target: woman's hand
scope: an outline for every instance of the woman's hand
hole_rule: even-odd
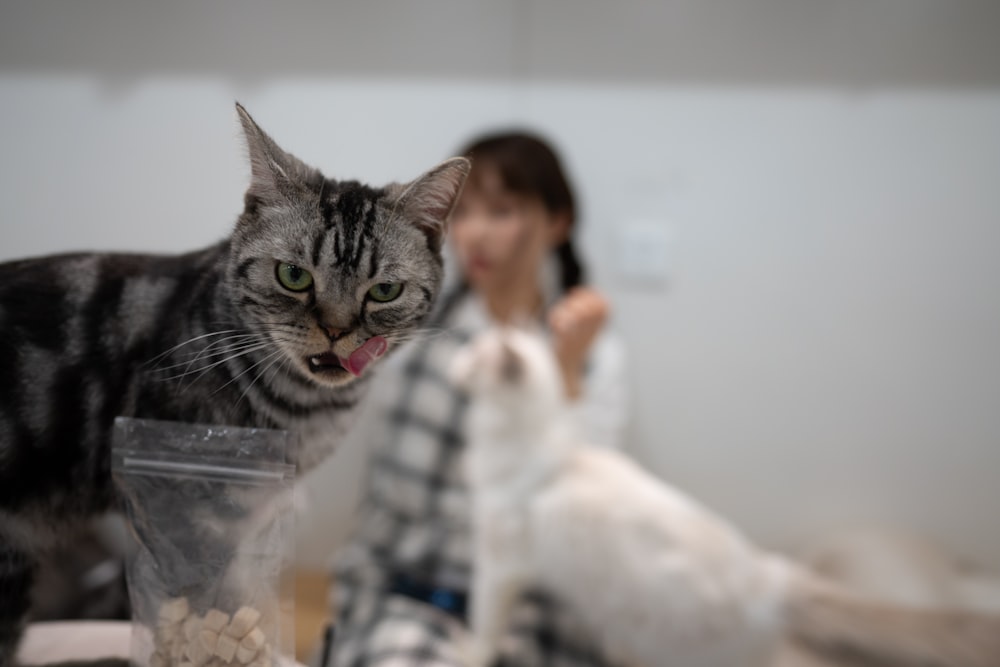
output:
[[[607,320],[609,309],[608,303],[601,293],[589,287],[575,287],[551,308],[548,319],[553,336],[555,351],[563,376],[567,395],[573,401],[581,395],[585,365],[591,346]]]

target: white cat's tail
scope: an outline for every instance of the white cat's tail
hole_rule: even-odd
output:
[[[785,607],[786,627],[792,637],[819,650],[853,654],[886,665],[933,667],[1000,667],[1000,614],[910,608],[872,601],[798,569],[789,582]]]

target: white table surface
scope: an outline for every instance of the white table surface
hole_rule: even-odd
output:
[[[27,629],[18,652],[18,658],[24,665],[37,665],[53,662],[71,660],[88,660],[107,657],[128,658],[130,653],[131,633],[131,623],[122,621],[69,621],[67,622],[48,622],[31,624]],[[288,667],[303,667],[299,662],[287,661]]]

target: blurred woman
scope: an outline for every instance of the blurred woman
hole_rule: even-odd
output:
[[[431,324],[432,332],[384,367],[372,395],[377,404],[368,414],[365,442],[370,451],[370,471],[352,542],[338,557],[334,572],[337,638],[325,659],[328,666],[464,665],[465,619],[470,572],[470,526],[461,459],[465,445],[463,418],[468,398],[448,381],[447,370],[453,353],[478,332],[491,325],[536,319],[547,327],[582,430],[593,443],[619,446],[625,421],[623,349],[604,330],[609,311],[605,297],[584,284],[584,272],[572,242],[577,209],[571,188],[555,152],[540,138],[519,132],[482,136],[463,151],[472,158],[473,170],[453,215],[448,238],[460,269],[460,283],[442,300]],[[504,650],[505,665],[600,665],[586,638],[572,631],[572,618],[553,601],[535,593],[523,600]]]

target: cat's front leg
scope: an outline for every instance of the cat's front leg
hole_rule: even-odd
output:
[[[471,667],[488,667],[495,662],[499,654],[501,640],[508,629],[514,606],[518,598],[525,591],[525,581],[523,576],[512,569],[492,567],[481,567],[477,566],[473,581],[470,620],[470,627],[472,638],[471,658],[470,663]]]

